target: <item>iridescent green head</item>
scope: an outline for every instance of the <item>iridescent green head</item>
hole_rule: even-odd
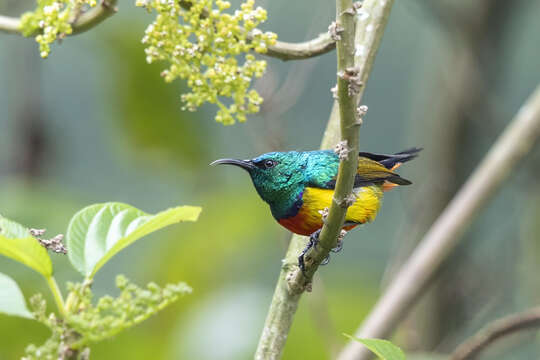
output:
[[[249,174],[258,193],[262,199],[270,204],[280,201],[294,193],[298,192],[298,188],[303,188],[304,178],[302,170],[305,169],[307,162],[307,154],[298,152],[270,152],[249,160],[225,159],[216,160],[210,165],[221,164],[228,164],[240,167],[246,170]]]
[[[222,164],[234,165],[242,168],[248,172],[260,197],[270,205],[273,215],[278,219],[284,217],[294,215],[295,207],[301,202],[302,194],[306,185],[322,177],[329,180],[335,175],[339,161],[334,153],[330,151],[302,152],[291,151],[293,152],[273,152],[264,154],[250,160],[222,159],[214,161],[211,165]]]

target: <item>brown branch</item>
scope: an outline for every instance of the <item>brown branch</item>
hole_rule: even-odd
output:
[[[81,14],[72,25],[72,31],[71,35],[79,34],[84,32],[97,25],[109,17],[115,14],[117,10],[115,6],[118,0],[101,0],[100,4]],[[0,15],[0,31],[22,35],[21,24],[21,19],[19,18],[9,17]]]
[[[445,259],[457,245],[475,216],[479,214],[482,208],[496,193],[518,164],[537,142],[540,135],[540,86],[538,86],[493,146],[477,168],[429,230],[407,262],[406,262],[354,336],[362,338],[383,338],[388,336],[394,328],[418,300],[429,281]],[[371,356],[363,346],[351,341],[340,355],[339,360],[365,360]]]
[[[477,355],[487,347],[504,337],[522,331],[540,327],[540,307],[536,307],[517,314],[510,315],[492,322],[457,347],[451,356],[449,360],[470,360],[476,358]]]

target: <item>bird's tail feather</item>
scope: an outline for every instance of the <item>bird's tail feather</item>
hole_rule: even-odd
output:
[[[418,153],[423,149],[414,147],[391,155],[370,153],[366,152],[360,152],[359,156],[368,158],[372,160],[376,161],[383,165],[388,169],[396,169],[400,164],[411,160],[418,156]]]

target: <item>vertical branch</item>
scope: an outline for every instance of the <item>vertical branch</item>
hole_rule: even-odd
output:
[[[412,255],[399,272],[363,324],[356,333],[356,337],[387,337],[418,298],[435,272],[456,246],[474,217],[493,196],[506,179],[538,140],[540,136],[540,86],[538,86],[473,173],[432,226]],[[366,359],[370,356],[366,349],[351,341],[340,355],[339,360]]]
[[[343,225],[349,203],[348,199],[351,195],[358,162],[357,156],[359,143],[358,123],[355,115],[356,107],[356,97],[362,84],[358,76],[358,69],[354,67],[354,56],[355,18],[356,12],[353,6],[352,0],[336,0],[336,15],[337,21],[331,29],[332,36],[337,40],[337,94],[339,106],[341,141],[343,152],[340,156],[340,162],[333,199],[326,223],[323,227],[319,237],[320,245],[319,250],[312,251],[312,262],[313,266],[309,267],[309,261],[310,253],[306,254],[308,268],[306,272],[307,278],[311,278],[322,260],[326,257],[331,249],[336,246],[337,238]]]
[[[336,102],[321,144],[324,149],[336,145],[337,139],[347,140],[347,148],[352,151],[358,151],[358,124],[356,117],[356,107],[362,95],[368,78],[393,4],[393,0],[364,0],[361,10],[349,0],[338,0],[337,11],[336,37],[342,37],[337,43],[338,53],[338,82],[339,112]],[[306,254],[311,260],[306,261],[308,277],[304,277],[298,269],[298,256],[306,244],[306,237],[293,235],[283,264],[255,356],[256,359],[277,359],[281,357],[300,297],[309,285],[318,265],[335,244],[345,216],[346,208],[334,201],[327,220],[327,224],[321,233],[319,250]],[[340,165],[335,197],[338,201],[351,192],[356,168],[357,156],[349,156]],[[354,88],[349,95],[349,84]],[[357,18],[356,31],[353,29]],[[347,169],[344,175],[343,168]]]

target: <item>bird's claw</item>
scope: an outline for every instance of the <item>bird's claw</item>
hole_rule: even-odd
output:
[[[312,247],[316,250],[318,250],[317,247],[319,243],[319,234],[320,236],[321,228],[310,235],[310,242]]]
[[[319,237],[321,230],[321,228],[310,235],[309,241],[307,245],[301,253],[298,258],[298,264],[301,271],[304,276],[306,276],[305,269],[305,254],[312,248],[317,250],[317,246],[319,242]],[[335,253],[340,252],[343,248],[343,240],[339,239],[335,248],[330,251]],[[327,255],[320,264],[322,266],[327,265],[330,260],[330,255]]]
[[[343,242],[342,240],[338,240],[336,247],[332,248],[331,251],[335,253],[336,253],[340,252],[343,248]]]
[[[313,248],[317,249],[317,245],[319,242],[318,238],[321,230],[319,229],[310,235],[308,244],[307,245],[301,253],[298,258],[298,263],[299,267],[302,272],[303,275],[306,276],[305,269],[305,260],[304,258],[306,253],[313,247]]]
[[[327,265],[329,263],[330,259],[330,255],[327,255],[322,261],[320,264],[322,266]]]

